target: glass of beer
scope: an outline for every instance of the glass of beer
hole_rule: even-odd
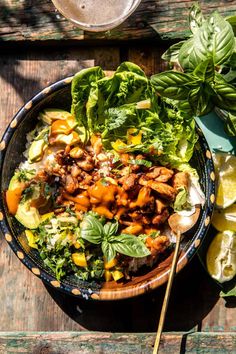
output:
[[[51,0],[60,13],[79,27],[85,30],[94,32],[105,31],[112,29],[120,24],[132,14],[142,0]]]

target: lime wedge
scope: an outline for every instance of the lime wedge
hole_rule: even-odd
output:
[[[216,279],[218,282],[222,283],[231,280],[236,274],[236,233],[232,231],[226,231],[217,234],[214,238],[209,247],[207,251],[206,260],[207,267],[208,271],[212,278]]]
[[[215,166],[217,183],[218,186],[216,198],[216,206],[219,208],[226,208],[231,205],[236,201],[236,156],[231,155],[224,153],[217,153],[213,155],[213,158]]]
[[[212,224],[215,228],[217,231],[221,231],[222,232],[225,230],[231,230],[236,232],[236,204],[234,204],[225,209],[215,209],[214,214],[213,212]]]

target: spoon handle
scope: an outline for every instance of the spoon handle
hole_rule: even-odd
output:
[[[169,301],[170,295],[171,290],[175,273],[176,272],[176,268],[178,257],[178,255],[180,247],[181,234],[178,230],[176,237],[176,244],[175,248],[169,276],[165,294],[162,306],[159,322],[157,333],[154,346],[153,353],[153,354],[157,354],[159,349],[160,341],[163,328],[167,309]]]

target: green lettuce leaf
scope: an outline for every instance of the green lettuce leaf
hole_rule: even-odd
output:
[[[71,113],[74,114],[79,124],[85,126],[87,129],[87,123],[86,106],[90,93],[91,87],[95,85],[97,81],[105,76],[105,74],[99,66],[95,67],[84,69],[77,73],[74,77],[72,81],[71,91],[72,97]]]
[[[100,133],[102,137],[104,147],[109,150],[113,148],[116,141],[121,142],[127,152],[142,152],[151,155],[165,165],[170,165],[177,168],[181,164],[187,163],[192,156],[194,145],[196,141],[195,128],[195,123],[191,114],[186,114],[173,100],[167,99],[160,99],[155,93],[154,84],[147,78],[142,70],[137,65],[127,62],[123,62],[118,68],[112,77],[105,77],[100,67],[88,69],[76,75],[72,83],[72,110],[76,115],[77,119],[85,126],[89,134]],[[136,128],[141,137],[139,144],[131,144],[127,133],[130,128]],[[141,109],[138,104],[141,101],[148,101],[149,105],[143,105]],[[190,93],[187,89],[186,94]]]
[[[187,200],[188,196],[188,191],[185,187],[181,187],[178,191],[178,193],[175,200],[173,207],[174,211],[176,212],[181,211],[187,208],[188,208]]]

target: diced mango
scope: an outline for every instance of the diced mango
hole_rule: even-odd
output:
[[[104,261],[104,267],[107,271],[108,270],[116,266],[117,262],[117,260],[118,259],[114,258],[108,262],[105,260]]]
[[[17,211],[19,203],[20,203],[21,198],[23,190],[24,189],[18,188],[17,188],[13,190],[8,189],[6,192],[6,200],[8,208],[10,214],[15,215]]]
[[[129,130],[128,128],[127,135],[127,143],[130,144],[137,145],[141,144],[142,140],[142,130],[138,131],[138,129],[134,128],[130,128]]]
[[[110,271],[109,270],[105,270],[104,277],[105,277],[105,281],[108,282],[112,280],[112,275]]]
[[[111,143],[113,149],[116,151],[122,153],[120,152],[125,152],[127,148],[127,144],[126,144],[119,139],[115,140],[117,141]]]
[[[121,271],[117,270],[113,271],[111,273],[114,280],[117,281],[124,277],[124,275]]]
[[[38,247],[36,243],[35,242],[35,237],[32,231],[30,230],[25,230],[25,232],[28,242],[29,246],[32,248],[38,249]]]
[[[87,262],[86,257],[84,253],[73,253],[72,256],[72,261],[78,266],[83,267],[87,267]]]
[[[78,124],[73,116],[72,116],[65,120],[57,120],[52,123],[51,128],[51,135],[64,134],[69,135],[76,126]]]
[[[77,240],[74,245],[75,248],[77,249],[81,248],[81,245]]]
[[[41,222],[43,222],[48,219],[50,219],[54,216],[54,212],[48,212],[50,213],[43,214],[41,217]]]

